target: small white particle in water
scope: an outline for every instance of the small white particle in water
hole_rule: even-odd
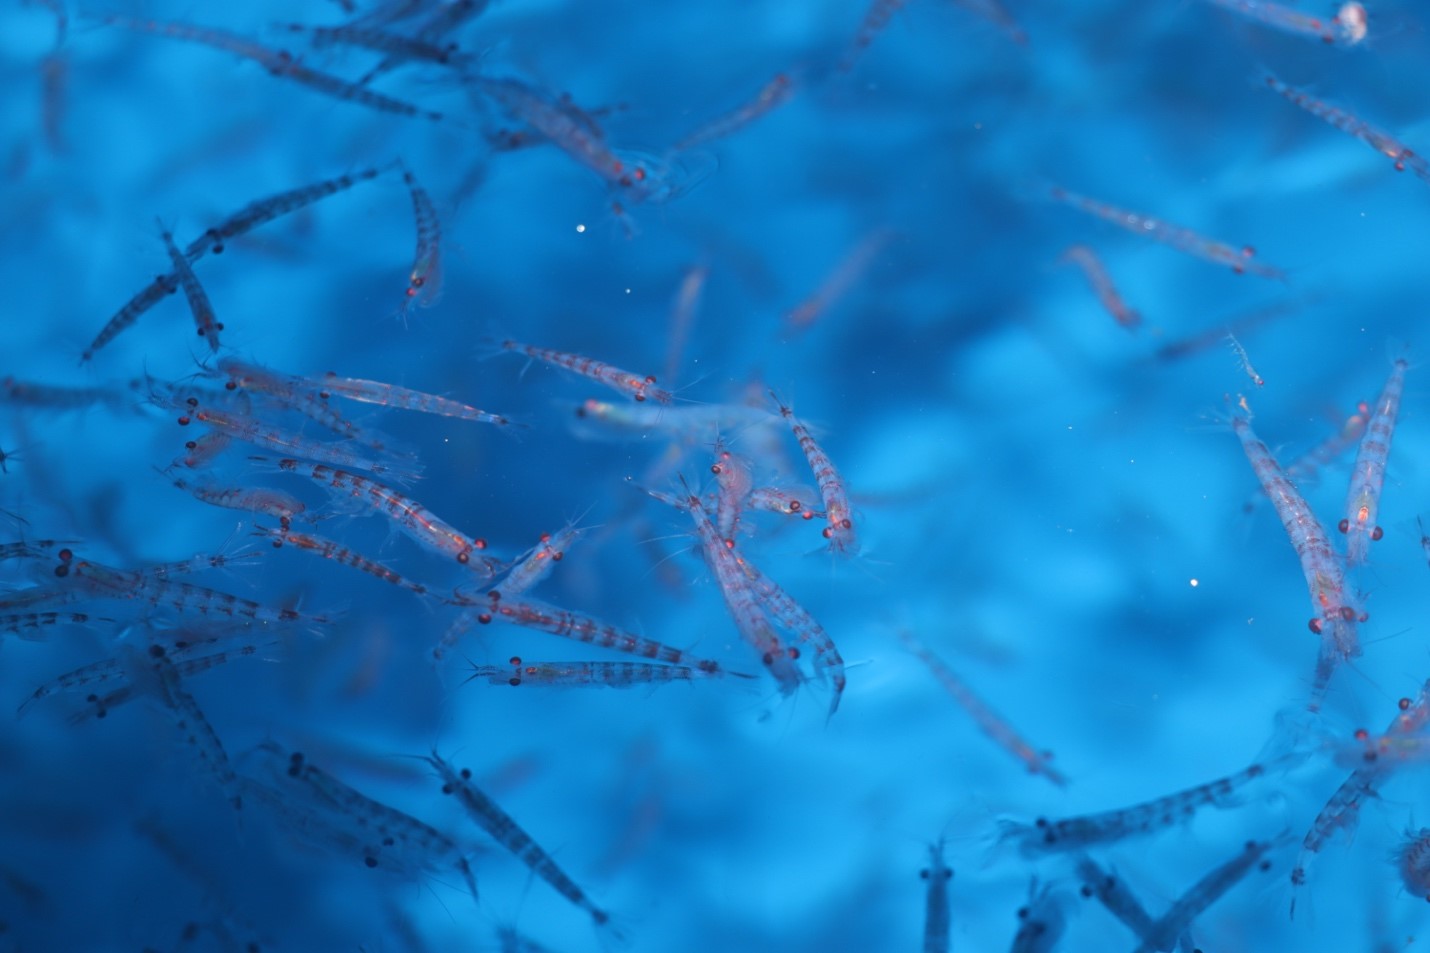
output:
[[[577,233],[584,233],[587,227],[583,224],[577,224],[576,229]]]
[[[1199,584],[1199,580],[1195,578],[1191,578],[1189,582],[1191,587],[1196,588]]]

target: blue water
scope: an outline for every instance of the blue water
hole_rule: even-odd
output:
[[[119,388],[117,404],[56,411],[13,400],[0,407],[0,539],[70,539],[78,556],[129,570],[206,553],[262,555],[192,583],[337,621],[284,629],[283,646],[184,680],[240,772],[268,739],[457,839],[481,881],[479,906],[452,869],[393,873],[303,838],[250,801],[237,813],[155,693],[78,725],[84,695],[53,696],[0,730],[0,950],[498,950],[501,927],[552,950],[891,951],[921,948],[928,843],[946,839],[955,950],[1008,949],[1035,877],[1061,897],[1067,951],[1134,949],[1138,939],[1078,889],[1070,859],[1025,860],[998,839],[999,822],[1105,811],[1213,780],[1293,743],[1306,759],[1247,790],[1238,806],[1095,852],[1159,917],[1197,880],[1253,840],[1292,839],[1194,924],[1207,952],[1397,950],[1426,929],[1425,902],[1403,888],[1390,854],[1427,813],[1414,765],[1389,775],[1358,821],[1316,856],[1292,920],[1290,873],[1301,837],[1346,774],[1322,748],[1363,726],[1379,732],[1428,675],[1419,487],[1430,463],[1422,368],[1427,182],[1259,85],[1263,68],[1430,150],[1430,51],[1415,3],[1377,3],[1367,43],[1351,51],[1274,32],[1206,4],[1009,1],[1028,43],[945,0],[913,0],[841,71],[867,7],[860,1],[681,3],[504,1],[451,37],[483,70],[595,109],[609,143],[653,156],[787,74],[795,95],[769,114],[678,159],[674,194],[639,201],[550,144],[497,152],[486,134],[523,125],[438,65],[401,68],[372,88],[445,117],[408,119],[323,95],[224,51],[71,16],[62,46],[43,3],[1,9],[0,375],[55,386]],[[253,200],[400,158],[432,196],[442,220],[443,292],[437,304],[399,316],[414,256],[412,200],[392,171],[255,230],[195,267],[225,327],[223,351],[286,373],[372,379],[443,395],[529,423],[517,438],[476,423],[348,404],[352,418],[417,451],[426,473],[409,493],[507,561],[573,519],[590,528],[533,595],[761,677],[613,691],[463,683],[469,664],[622,657],[506,624],[477,629],[437,668],[428,657],[457,611],[314,556],[252,538],[253,516],[198,503],[159,474],[193,436],[130,382],[182,380],[214,363],[177,294],[80,365],[78,356],[126,299],[169,268],[155,216],[185,242]],[[861,554],[832,557],[815,522],[748,514],[739,550],[822,622],[850,666],[839,713],[818,680],[784,698],[735,629],[685,516],[641,492],[711,482],[713,427],[676,442],[659,432],[600,439],[574,412],[588,397],[635,406],[597,383],[491,348],[505,336],[660,376],[680,411],[778,393],[813,427],[853,497]],[[1364,597],[1363,656],[1337,672],[1319,718],[1305,715],[1317,645],[1297,556],[1269,505],[1243,513],[1257,480],[1221,416],[1225,395],[1247,394],[1260,436],[1289,463],[1378,393],[1400,347],[1412,358],[1369,566],[1349,577]],[[0,697],[17,706],[49,678],[143,644],[145,628],[207,621],[135,601],[104,600],[72,609],[105,619],[4,636]],[[313,482],[255,471],[237,443],[207,473],[219,483],[287,490],[330,518],[294,530],[318,532],[444,594],[471,576],[358,507],[337,512]],[[360,50],[310,47],[274,23],[343,23],[337,2],[116,5],[126,14],[226,28],[351,82],[379,59]],[[465,768],[619,925],[620,942],[480,832],[416,756],[434,751]],[[1286,272],[1284,282],[1232,272],[1047,199],[1051,183],[1227,242]],[[912,631],[1070,779],[1058,789],[991,742],[898,639]],[[757,482],[814,486],[797,442],[780,426],[731,427],[722,435],[753,462]],[[1094,247],[1143,326],[1119,328],[1062,253],[1073,242]],[[874,235],[886,241],[806,331],[791,333],[784,319]],[[1343,513],[1349,453],[1303,490],[1331,534]],[[709,273],[684,349],[672,354],[673,300],[696,266]],[[54,584],[54,556],[0,564],[7,590]],[[1265,386],[1252,384],[1217,332],[1270,307],[1276,315],[1237,332]],[[1174,361],[1158,349],[1211,331],[1210,344]]]

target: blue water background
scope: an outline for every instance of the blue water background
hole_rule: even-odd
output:
[[[518,628],[490,626],[435,672],[427,656],[452,615],[350,569],[249,540],[239,514],[193,501],[154,471],[180,453],[187,433],[135,391],[130,409],[56,413],[12,405],[0,411],[0,450],[23,448],[0,478],[1,535],[79,539],[91,558],[130,568],[224,549],[263,548],[261,561],[197,581],[273,605],[344,614],[322,640],[302,634],[272,661],[241,661],[188,682],[233,758],[270,737],[471,846],[484,897],[476,907],[455,876],[395,877],[310,848],[248,810],[240,822],[157,704],[139,702],[74,728],[70,696],[0,728],[0,951],[181,949],[184,926],[224,912],[273,950],[494,950],[502,923],[557,951],[602,948],[589,918],[484,839],[414,756],[435,748],[473,773],[602,906],[620,916],[629,951],[894,951],[920,948],[926,844],[947,839],[955,950],[1007,949],[1034,876],[1066,893],[1067,950],[1133,949],[1133,935],[1077,892],[1070,865],[997,847],[998,820],[1075,814],[1133,803],[1235,772],[1274,742],[1278,714],[1303,710],[1316,650],[1305,587],[1292,547],[1269,506],[1242,513],[1257,484],[1234,436],[1217,420],[1225,395],[1247,392],[1261,437],[1289,461],[1379,392],[1399,346],[1422,360],[1430,185],[1257,85],[1264,67],[1430,150],[1430,47],[1415,3],[1377,3],[1368,48],[1347,51],[1277,34],[1203,4],[1009,0],[1029,44],[943,0],[909,2],[847,74],[835,70],[867,10],[862,2],[507,2],[457,34],[488,70],[619,111],[602,120],[612,141],[655,154],[786,71],[798,92],[780,109],[702,151],[708,174],[684,195],[614,214],[605,184],[554,147],[494,155],[480,130],[513,125],[438,69],[403,69],[377,88],[447,115],[441,124],[385,115],[301,89],[221,51],[74,19],[64,44],[63,144],[46,141],[42,67],[55,27],[40,5],[1,9],[0,375],[81,387],[184,378],[206,357],[178,295],[79,367],[78,355],[115,309],[167,265],[154,217],[186,239],[255,198],[402,157],[439,203],[447,267],[441,302],[397,319],[414,246],[411,202],[389,174],[258,230],[198,267],[236,354],[286,372],[372,378],[451,396],[532,424],[518,441],[473,423],[356,408],[354,415],[418,450],[427,474],[411,493],[508,559],[574,518],[594,527],[537,592],[541,597],[755,673],[682,515],[640,494],[639,483],[672,491],[665,439],[592,440],[574,425],[583,398],[623,399],[555,369],[489,353],[485,340],[506,335],[665,376],[674,295],[687,268],[706,265],[710,278],[674,382],[680,405],[738,400],[772,385],[814,426],[854,495],[863,555],[835,560],[812,524],[759,515],[741,546],[824,624],[852,666],[841,710],[826,724],[827,686],[782,699],[770,682],[560,692],[462,683],[466,662],[619,657]],[[1364,810],[1353,843],[1337,836],[1317,860],[1292,921],[1289,847],[1197,921],[1198,943],[1215,951],[1395,949],[1427,928],[1425,901],[1404,891],[1389,857],[1405,828],[1430,817],[1415,769],[1397,772]],[[1313,740],[1383,727],[1426,677],[1427,569],[1416,526],[1430,450],[1424,369],[1410,370],[1370,567],[1353,578],[1366,595],[1365,656],[1337,675]],[[1242,805],[1102,852],[1157,914],[1250,839],[1302,834],[1346,773],[1320,751],[1248,792]],[[1049,182],[1255,249],[1289,278],[1272,282],[1183,255],[1043,198]],[[985,737],[899,640],[913,630],[1069,776],[1065,791],[1028,772]],[[115,652],[116,625],[58,628],[42,643],[3,637],[0,698],[16,706],[44,680]],[[298,51],[272,22],[339,23],[337,4],[138,4],[126,13],[222,27]],[[461,578],[451,565],[360,515],[325,522],[319,530],[439,589]],[[896,233],[862,279],[799,336],[781,324],[857,244],[881,227]],[[1093,245],[1145,325],[1133,335],[1116,325],[1060,253],[1075,241]],[[1266,384],[1254,387],[1221,341],[1176,361],[1156,351],[1271,306],[1283,313],[1238,335]],[[812,483],[792,436],[734,438],[764,479]],[[324,502],[314,486],[253,473],[236,447],[216,473]],[[1342,517],[1346,459],[1306,493],[1328,527]],[[311,67],[355,77],[375,58],[341,49],[302,52]],[[711,432],[685,448],[678,468],[707,482]],[[182,844],[183,866],[135,829],[148,818]],[[44,582],[32,567],[5,565],[10,587]]]

